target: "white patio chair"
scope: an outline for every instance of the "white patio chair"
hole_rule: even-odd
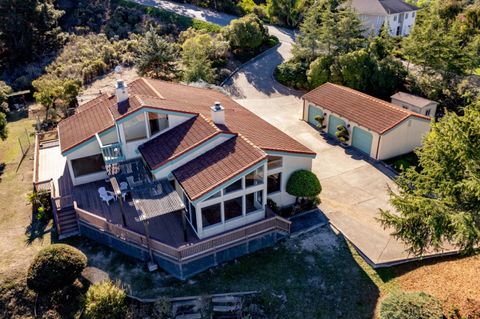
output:
[[[121,192],[122,198],[125,202],[125,198],[127,194],[129,191],[129,186],[127,182],[120,182],[120,185],[119,185]]]
[[[108,206],[110,201],[115,199],[115,196],[112,195],[112,193],[107,191],[105,187],[100,187],[98,190],[98,192],[102,201],[106,202]]]

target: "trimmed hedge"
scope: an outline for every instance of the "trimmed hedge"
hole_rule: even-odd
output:
[[[439,319],[443,318],[443,313],[441,303],[437,298],[422,292],[415,292],[411,293],[403,292],[399,292],[391,294],[384,299],[381,305],[380,312],[380,319]]]
[[[124,318],[127,309],[126,302],[126,294],[124,290],[118,287],[110,281],[104,281],[90,286],[86,294],[85,305],[85,311],[84,313],[86,318],[95,319],[119,319]]]
[[[87,264],[87,257],[79,250],[71,246],[63,244],[53,244],[41,250],[35,258],[30,266],[27,276],[27,283],[30,288],[39,293],[46,293],[56,291],[72,284],[81,274]]]
[[[298,170],[293,173],[288,180],[286,189],[289,194],[296,197],[310,197],[310,198],[318,196],[322,190],[321,185],[317,177],[313,172],[306,170]]]

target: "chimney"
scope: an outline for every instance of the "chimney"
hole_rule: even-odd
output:
[[[117,103],[120,103],[126,101],[128,98],[128,90],[127,85],[122,79],[118,79],[115,86],[115,94],[117,99]]]
[[[221,104],[221,103],[217,101],[211,108],[211,117],[214,123],[220,125],[225,125],[225,113],[224,108]]]

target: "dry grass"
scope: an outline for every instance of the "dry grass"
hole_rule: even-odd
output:
[[[30,134],[34,131],[33,126],[36,121],[26,118],[14,118],[8,125],[9,135],[6,141],[0,141],[0,165],[4,165],[3,172],[0,172],[0,232],[2,236],[0,243],[0,250],[2,254],[0,261],[0,284],[19,277],[25,273],[32,259],[41,248],[50,243],[50,234],[47,229],[36,229],[31,231],[32,212],[31,207],[26,200],[26,196],[32,189],[33,159],[33,144],[26,157],[21,164],[17,173],[16,170],[21,158],[21,154],[18,139],[20,137],[25,138],[25,128]],[[33,143],[33,136],[29,136],[30,142]]]
[[[420,265],[416,263],[403,266],[394,270],[399,276],[394,280],[404,289],[410,291],[423,291],[436,297],[443,301],[446,312],[450,314],[457,312],[457,317],[472,318],[480,318],[480,256],[475,256],[462,258],[456,257],[440,259],[424,262]]]

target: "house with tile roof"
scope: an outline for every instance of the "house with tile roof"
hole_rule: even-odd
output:
[[[378,35],[382,26],[384,25],[388,25],[391,36],[407,36],[411,31],[415,23],[417,12],[420,8],[401,0],[351,0],[349,3],[354,10],[359,16],[360,19],[363,23],[366,35]]]
[[[92,238],[138,258],[153,261],[178,278],[185,278],[218,263],[272,244],[289,233],[289,222],[278,216],[266,206],[268,198],[281,207],[293,204],[296,199],[285,191],[289,175],[300,169],[310,170],[316,153],[218,91],[145,78],[140,78],[128,84],[118,79],[114,94],[104,94],[78,107],[76,114],[60,122],[58,126],[59,149],[66,162],[66,169],[53,195],[59,202],[55,217],[60,234],[78,233]]]
[[[348,134],[348,139],[345,143],[377,160],[383,160],[412,152],[415,148],[420,147],[424,136],[430,131],[430,117],[409,110],[349,88],[331,83],[326,83],[303,95],[303,119],[312,125],[319,128],[326,133],[334,138],[339,135],[338,130],[346,130]],[[320,124],[318,119],[322,120]]]

